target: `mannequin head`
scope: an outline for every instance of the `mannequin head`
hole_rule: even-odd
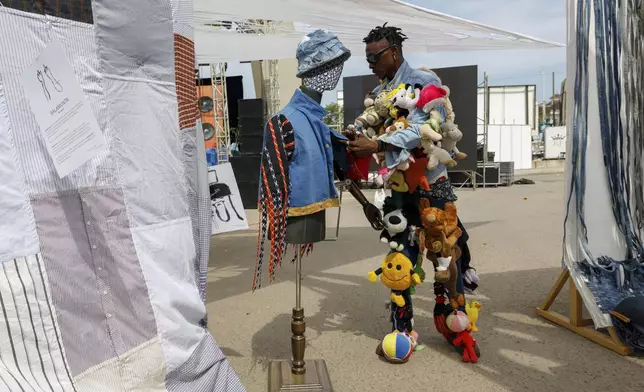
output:
[[[327,30],[316,30],[306,35],[298,46],[296,55],[298,62],[298,70],[297,77],[301,78],[303,86],[319,93],[332,90],[337,86],[345,63],[351,55],[350,51],[342,44],[335,35]]]
[[[370,31],[363,41],[366,45],[366,55],[369,66],[373,73],[381,80],[392,80],[404,60],[402,50],[403,41],[407,39],[406,35],[402,33],[400,28],[385,25],[377,27]]]

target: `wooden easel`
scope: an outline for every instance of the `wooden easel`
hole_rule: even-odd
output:
[[[582,315],[583,303],[581,296],[576,287],[568,269],[564,268],[542,305],[536,309],[536,314],[552,322],[568,329],[621,355],[627,356],[632,354],[632,349],[623,343],[617,335],[613,326],[606,328],[608,334],[603,333],[595,329],[592,319],[584,319]],[[570,299],[570,316],[568,317],[550,310],[550,308],[563,288],[567,281],[569,281]]]

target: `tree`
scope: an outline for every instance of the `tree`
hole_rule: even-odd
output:
[[[343,107],[338,104],[336,101],[325,106],[327,113],[323,120],[325,124],[334,126],[335,125],[342,125],[343,119]]]

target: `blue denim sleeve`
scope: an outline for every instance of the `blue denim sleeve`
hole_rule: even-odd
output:
[[[381,137],[382,142],[389,144],[402,149],[411,150],[415,148],[420,147],[420,124],[411,124],[408,128],[396,132],[391,135]]]

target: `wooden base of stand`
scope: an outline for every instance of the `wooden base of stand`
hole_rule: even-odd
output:
[[[536,314],[556,324],[566,328],[621,355],[627,356],[632,354],[632,349],[623,343],[617,335],[613,327],[606,328],[608,335],[595,329],[592,320],[583,318],[582,314],[583,306],[583,301],[571,277],[568,269],[565,267],[542,305],[536,309]],[[561,291],[567,282],[569,283],[570,297],[570,316],[567,317],[556,312],[550,310],[550,308]]]
[[[282,361],[271,361],[269,365],[269,371],[268,388],[269,392],[303,391],[312,392],[333,392],[327,368],[324,360],[306,360],[306,373],[299,375],[293,374],[292,369],[292,363],[289,359]]]

